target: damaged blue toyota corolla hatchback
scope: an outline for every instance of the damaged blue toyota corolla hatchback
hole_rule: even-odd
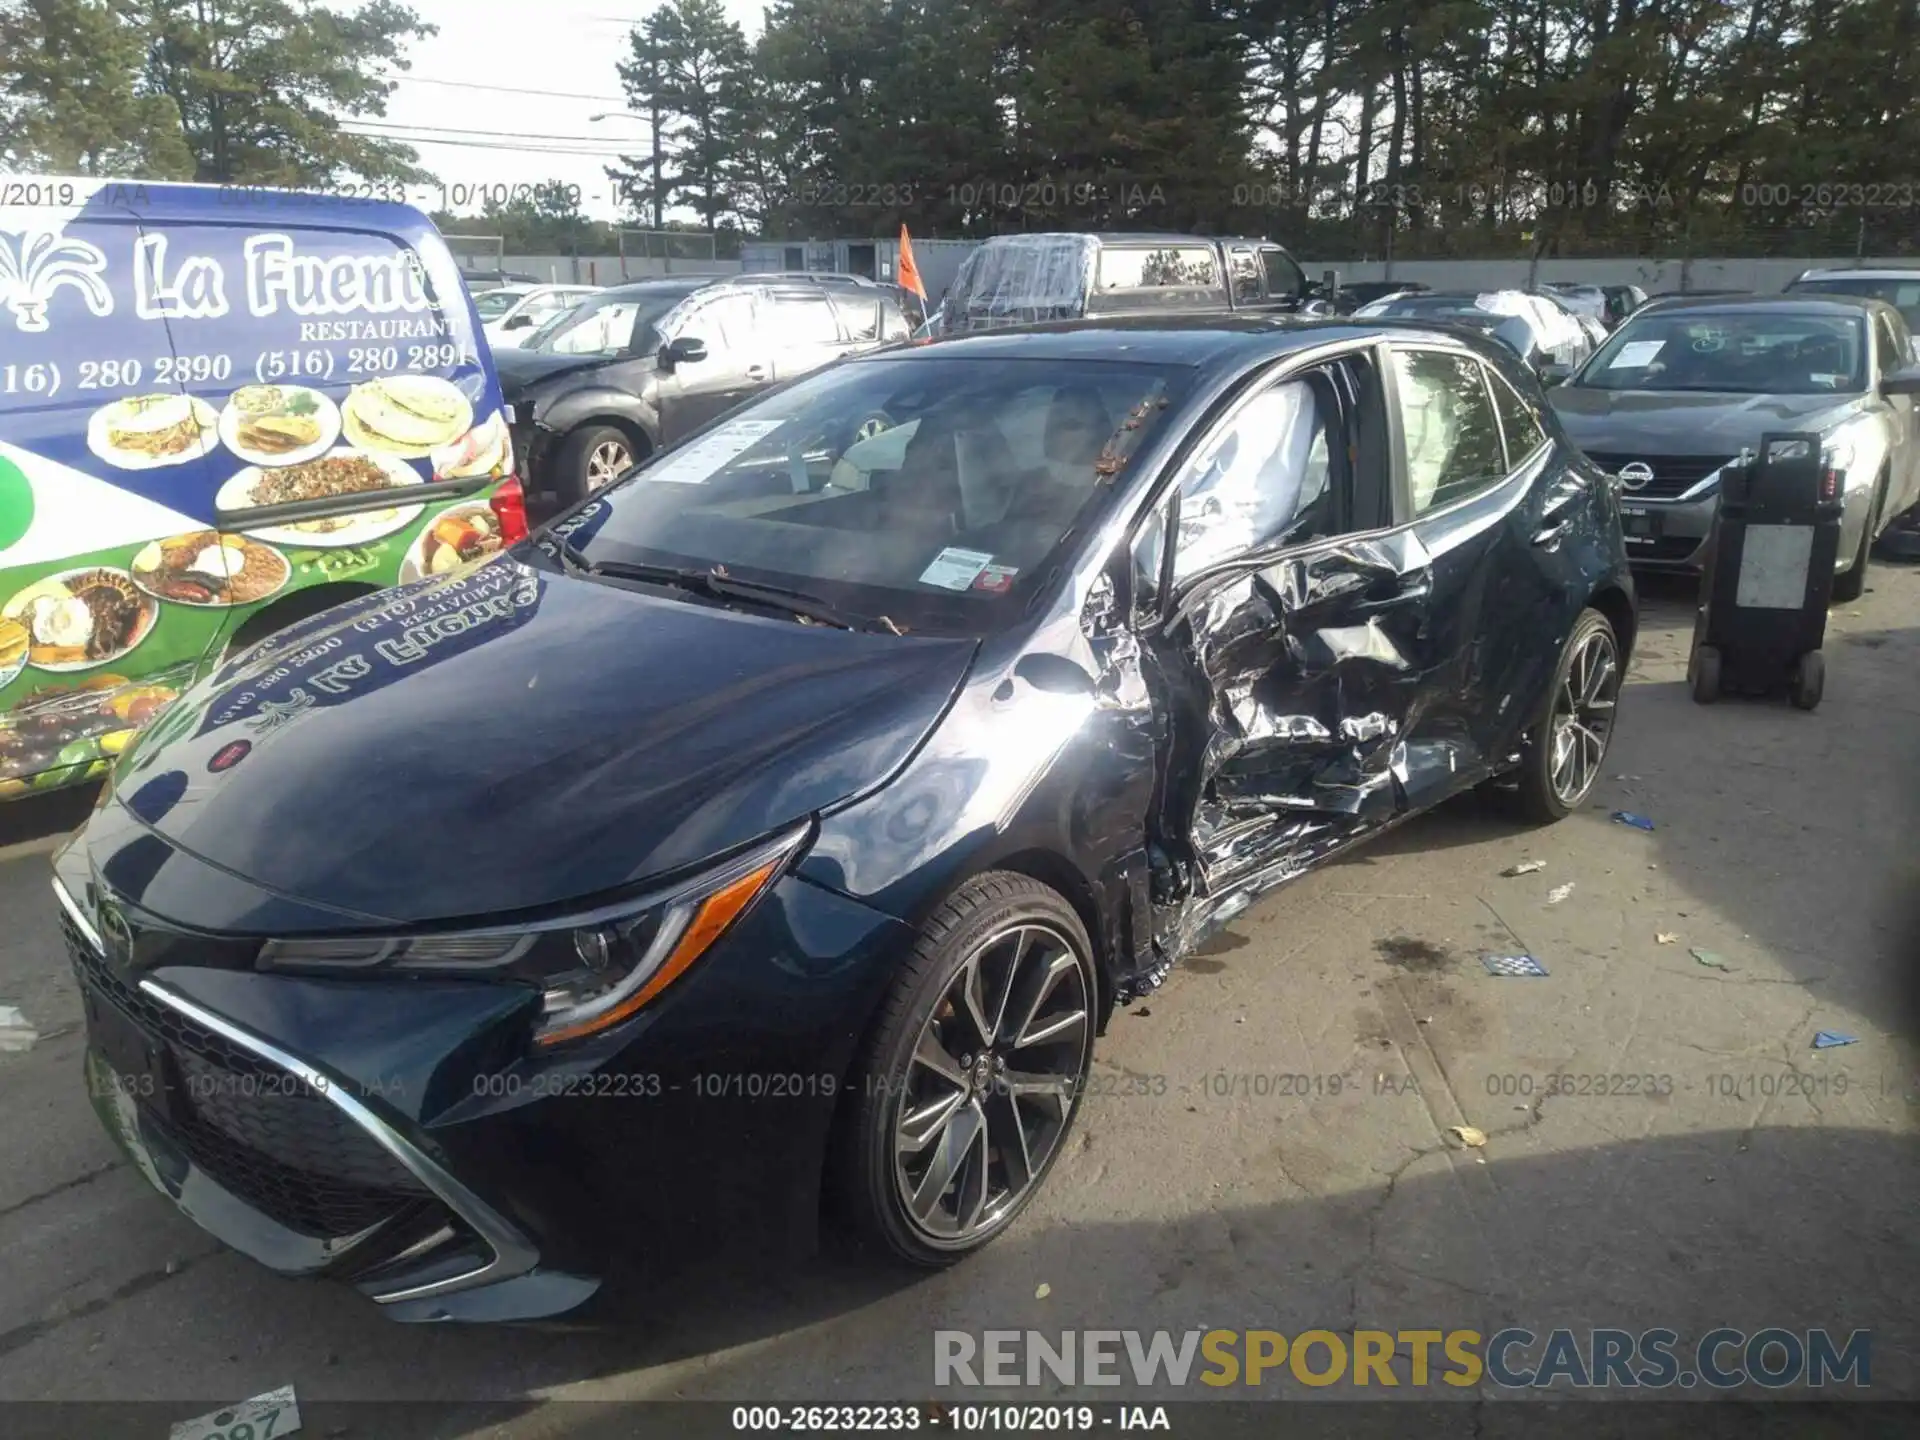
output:
[[[1634,604],[1611,482],[1567,445],[1532,378],[1482,339],[1393,323],[1188,317],[984,333],[843,363],[738,409],[503,554],[332,610],[238,658],[185,694],[118,763],[100,808],[56,860],[56,889],[86,1001],[95,1106],[150,1180],[203,1227],[281,1273],[346,1279],[401,1319],[531,1319],[568,1312],[664,1256],[807,1241],[828,1196],[857,1228],[908,1262],[940,1266],[985,1245],[1023,1210],[1064,1148],[1105,1020],[1251,900],[1305,868],[1468,787],[1491,781],[1537,822],[1580,807],[1601,771],[1634,630]]]

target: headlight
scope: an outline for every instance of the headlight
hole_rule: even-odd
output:
[[[256,960],[258,968],[279,972],[330,975],[389,972],[413,975],[489,977],[529,984],[543,991],[543,1015],[533,1038],[545,1047],[604,1031],[638,1012],[698,960],[777,879],[805,840],[809,827],[803,826],[678,885],[620,904],[560,921],[449,934],[400,937],[360,936],[266,941]]]

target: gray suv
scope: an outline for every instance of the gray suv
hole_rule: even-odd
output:
[[[494,357],[511,423],[519,472],[530,490],[569,505],[617,479],[656,450],[680,440],[761,390],[847,357],[906,340],[910,331],[896,291],[854,277],[784,274],[660,279],[605,289],[535,334],[522,349],[498,351]]]

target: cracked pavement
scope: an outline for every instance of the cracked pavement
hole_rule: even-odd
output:
[[[1648,585],[1642,642],[1596,804],[1556,828],[1525,831],[1470,797],[1270,897],[1111,1024],[1075,1139],[1033,1211],[983,1256],[939,1277],[879,1273],[838,1253],[747,1286],[717,1281],[644,1298],[632,1326],[586,1333],[394,1327],[348,1290],[278,1280],[208,1241],[114,1157],[81,1092],[79,1009],[45,880],[47,837],[83,817],[88,797],[50,797],[0,812],[0,1001],[20,1006],[43,1037],[26,1053],[0,1053],[0,1397],[152,1400],[172,1420],[292,1382],[306,1407],[353,1399],[484,1400],[494,1435],[583,1435],[611,1418],[561,1398],[928,1399],[935,1328],[1249,1328],[1673,1328],[1687,1341],[1716,1326],[1873,1329],[1873,1394],[1913,1398],[1919,1252],[1911,1224],[1920,1095],[1902,974],[1920,949],[1908,924],[1913,795],[1920,772],[1920,571],[1879,565],[1867,598],[1832,615],[1826,702],[1810,716],[1773,701],[1693,706],[1682,682],[1692,602],[1683,586]],[[1492,978],[1480,957],[1525,952],[1546,965],[1546,978]],[[1617,807],[1652,817],[1652,834],[1608,821]],[[1850,1047],[1813,1051],[1820,1028],[1859,1037]],[[1463,1149],[1453,1126],[1478,1127],[1487,1145]],[[1322,1397],[1287,1380],[1260,1393]],[[1530,857],[1546,867],[1518,878],[1500,872]],[[1442,1385],[1417,1394],[1471,1401]]]

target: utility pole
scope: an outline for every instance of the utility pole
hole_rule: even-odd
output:
[[[652,205],[653,228],[657,231],[664,231],[664,209],[662,191],[662,176],[663,162],[661,140],[661,114],[659,100],[659,58],[656,52],[649,57],[650,76],[649,97],[651,143]]]

